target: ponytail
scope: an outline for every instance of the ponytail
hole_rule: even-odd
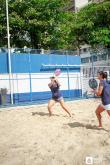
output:
[[[102,77],[102,78],[107,80],[108,74],[107,76],[107,72],[100,71],[99,73]]]

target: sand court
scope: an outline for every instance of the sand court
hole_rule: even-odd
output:
[[[61,108],[57,103],[53,109],[53,117],[48,117],[47,104],[40,105],[26,106],[22,106],[3,109],[0,109],[0,165],[85,165],[86,163],[85,159],[92,156],[94,164],[101,165],[110,165],[110,119],[106,112],[104,112],[103,117],[103,129],[98,129],[97,126],[98,122],[95,114],[95,110],[100,101],[91,99],[93,100],[69,101],[67,104],[71,112],[75,114],[70,119],[67,115]]]

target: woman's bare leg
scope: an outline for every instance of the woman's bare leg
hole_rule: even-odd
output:
[[[102,127],[102,118],[101,114],[104,110],[104,108],[100,105],[99,105],[96,110],[96,115],[98,119],[99,125],[99,127]]]
[[[110,116],[110,110],[107,110],[108,115]]]
[[[49,116],[53,115],[52,114],[51,110],[55,103],[55,101],[51,99],[48,103],[48,106]]]
[[[63,98],[59,101],[59,102],[61,106],[63,109],[64,110],[68,113],[71,118],[71,115],[67,107],[66,106],[66,105]]]

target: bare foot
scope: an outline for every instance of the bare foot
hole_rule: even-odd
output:
[[[102,125],[98,125],[98,128],[103,128],[103,126]]]
[[[72,117],[74,116],[74,115],[73,113],[68,116]]]
[[[73,112],[70,117],[74,117],[75,115]]]
[[[49,113],[49,117],[53,116],[52,115],[52,113]]]

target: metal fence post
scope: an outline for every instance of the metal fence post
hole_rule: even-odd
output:
[[[67,72],[68,84],[68,95],[70,99],[70,83],[69,74],[68,61],[68,55],[66,54],[67,67]]]
[[[83,82],[82,69],[80,65],[80,82],[81,92],[81,96],[83,99]]]
[[[11,104],[13,104],[13,93],[12,80],[12,74],[11,61],[11,57],[10,44],[10,40],[9,27],[9,18],[8,5],[8,0],[6,0],[6,11],[7,25],[7,34],[8,48],[8,58],[9,72],[9,82],[10,88],[11,100]]]
[[[29,75],[30,87],[30,100],[32,103],[32,83],[31,70],[31,57],[29,52],[28,56],[29,68]]]

